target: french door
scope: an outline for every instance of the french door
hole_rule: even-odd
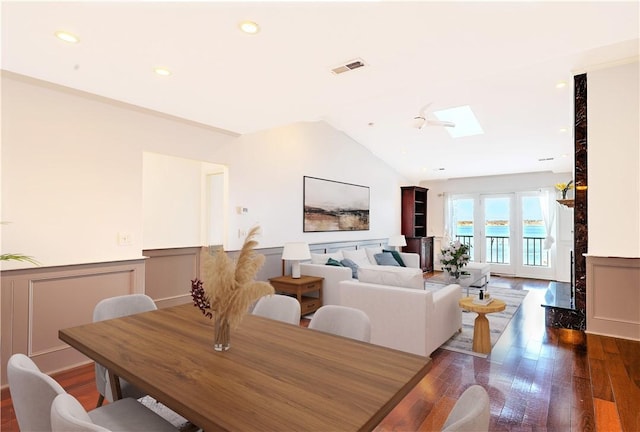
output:
[[[499,195],[480,195],[480,212],[482,224],[479,233],[479,242],[482,246],[480,251],[483,262],[491,263],[491,272],[511,275],[515,274],[515,268],[517,244],[514,234],[514,223],[515,217],[514,194],[503,194]]]
[[[472,261],[491,263],[491,271],[498,274],[545,278],[552,276],[552,262],[550,250],[544,248],[549,246],[545,241],[549,227],[549,218],[544,209],[545,195],[538,192],[523,192],[519,193],[459,195],[451,197],[449,217],[449,224],[453,229],[452,238],[471,246]]]

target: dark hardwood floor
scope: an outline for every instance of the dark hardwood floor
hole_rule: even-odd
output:
[[[488,391],[491,401],[491,416],[490,431],[640,431],[640,342],[585,334],[583,332],[545,328],[543,302],[548,282],[539,280],[497,277],[492,276],[491,285],[531,291],[487,359],[440,349],[433,353],[433,367],[428,374],[378,426],[375,431],[426,431],[439,430],[458,397],[471,384],[480,384]],[[92,364],[58,374],[54,376],[68,392],[74,395],[88,409],[92,409],[97,399]],[[0,429],[6,432],[18,431],[9,393],[5,388],[2,392]]]

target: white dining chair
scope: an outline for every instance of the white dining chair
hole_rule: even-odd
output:
[[[134,314],[156,310],[157,308],[154,301],[148,296],[143,294],[130,294],[103,299],[94,307],[93,316],[93,322],[122,317]],[[95,362],[95,375],[96,385],[99,395],[96,406],[99,407],[104,403],[105,396],[109,402],[113,401],[110,385],[108,383],[107,368]],[[129,397],[137,399],[146,395],[146,393],[124,380],[120,379],[121,392],[123,398]]]
[[[371,325],[370,320],[366,313],[358,309],[349,307],[334,305],[326,305],[319,308],[315,313],[309,324],[308,328],[366,342],[370,342]]]
[[[12,403],[14,408],[19,429],[25,432],[46,432],[53,431],[52,425],[51,412],[54,401],[58,396],[68,394],[57,381],[42,372],[30,358],[23,354],[15,354],[10,357],[7,366],[7,375]],[[131,399],[124,399],[90,411],[88,414],[92,422],[105,428],[96,430],[133,431],[152,431],[173,432],[177,430],[173,425],[135,400]],[[87,430],[91,431],[94,429],[77,429],[82,431]],[[67,432],[71,429],[58,429]]]
[[[54,399],[50,411],[52,432],[106,432],[115,431],[138,432],[174,432],[178,429],[158,415],[137,401],[131,398],[125,398],[88,412],[84,408],[75,397],[69,394],[60,394]]]
[[[7,366],[7,376],[12,402],[20,431],[51,431],[50,414],[50,407],[55,397],[66,392],[57,381],[47,375],[42,373],[32,360],[24,354],[14,354],[9,359]]]
[[[442,432],[484,432],[489,430],[490,414],[490,400],[487,392],[481,385],[472,385],[464,391],[449,414],[442,428]]]
[[[301,311],[300,304],[296,298],[290,296],[275,294],[261,297],[257,302],[252,312],[252,314],[296,325],[300,325],[300,317]]]

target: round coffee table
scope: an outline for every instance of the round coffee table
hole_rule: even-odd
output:
[[[485,314],[502,311],[506,308],[506,304],[504,301],[494,298],[492,302],[487,305],[481,305],[472,303],[475,297],[468,296],[459,300],[459,306],[465,310],[478,313],[478,315],[475,320],[474,325],[473,347],[472,348],[474,352],[486,354],[491,353],[491,346],[489,322]]]

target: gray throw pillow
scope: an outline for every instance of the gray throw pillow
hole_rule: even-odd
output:
[[[396,266],[400,266],[400,265],[396,260],[391,253],[385,252],[379,254],[375,254],[374,257],[378,265]]]
[[[401,267],[406,267],[406,266],[401,256],[398,251],[392,250],[384,250],[383,248],[383,253],[391,253],[394,258],[398,263]]]
[[[358,275],[358,266],[353,260],[346,258],[340,261],[340,262],[343,266],[351,268],[352,272],[352,278],[357,279]]]

